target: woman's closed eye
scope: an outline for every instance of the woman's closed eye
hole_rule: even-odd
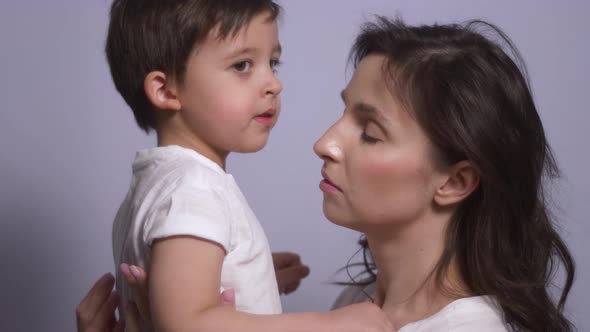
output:
[[[362,126],[362,132],[360,137],[362,143],[373,144],[375,144],[383,141],[382,136],[384,136],[380,133],[380,129],[378,129],[377,125],[374,124],[370,122],[368,122]]]
[[[381,140],[374,137],[368,135],[364,129],[361,135],[361,141],[364,143],[371,144],[375,144],[381,141]]]

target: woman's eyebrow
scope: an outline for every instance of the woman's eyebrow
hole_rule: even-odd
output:
[[[362,102],[357,102],[352,105],[352,108],[353,112],[357,113],[363,116],[371,116],[381,120],[385,120],[385,119],[381,112],[375,107],[369,104]]]
[[[379,121],[386,121],[386,118],[380,110],[376,107],[372,105],[365,102],[355,102],[350,109],[355,113],[359,115],[364,117],[371,116],[375,118]],[[345,90],[342,90],[341,95],[342,100],[346,103],[346,94]]]

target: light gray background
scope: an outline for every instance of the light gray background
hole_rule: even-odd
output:
[[[0,331],[74,331],[74,307],[95,279],[106,271],[113,271],[110,242],[111,220],[126,191],[135,150],[153,145],[155,139],[146,136],[136,128],[130,112],[113,88],[103,53],[104,38],[108,21],[108,1],[54,0],[2,0],[0,7]],[[512,37],[524,55],[531,75],[533,91],[550,139],[564,173],[557,195],[562,230],[578,264],[577,281],[572,291],[568,310],[581,332],[590,330],[588,307],[590,267],[588,256],[590,176],[588,97],[589,93],[590,55],[588,19],[590,5],[583,1],[408,1],[373,0],[357,1],[282,0],[286,13],[281,28],[281,39],[285,49],[280,75],[284,83],[283,114],[266,150],[254,155],[235,155],[230,158],[229,169],[237,178],[267,232],[273,249],[297,251],[313,271],[296,294],[283,298],[285,311],[326,310],[340,290],[329,281],[346,280],[345,275],[333,276],[356,250],[357,234],[330,224],[321,214],[321,195],[318,189],[320,162],[312,152],[312,144],[343,110],[338,94],[346,83],[345,62],[348,50],[361,22],[375,13],[390,15],[401,14],[409,22],[445,22],[482,17],[498,24]]]

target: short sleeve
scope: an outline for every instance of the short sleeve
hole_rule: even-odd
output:
[[[144,226],[144,241],[149,247],[154,240],[174,236],[193,236],[201,238],[217,243],[222,246],[227,253],[230,246],[231,222],[229,216],[228,206],[221,191],[208,188],[203,188],[179,187],[167,196],[153,209],[152,214]]]

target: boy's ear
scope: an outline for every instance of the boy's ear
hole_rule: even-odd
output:
[[[162,110],[179,111],[181,108],[181,104],[178,98],[178,92],[175,84],[167,75],[160,71],[151,71],[146,77],[144,81],[144,91],[149,101],[157,108]]]
[[[437,189],[434,198],[436,203],[440,206],[447,206],[459,203],[468,197],[479,185],[480,178],[478,170],[473,166],[471,162],[463,160],[457,163],[448,170],[447,177],[445,183]]]

